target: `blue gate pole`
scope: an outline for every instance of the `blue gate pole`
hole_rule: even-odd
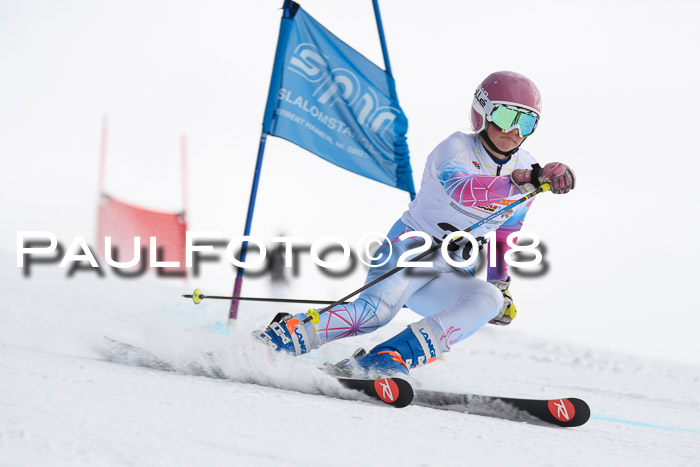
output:
[[[389,75],[393,77],[393,74],[391,68],[388,51],[384,34],[383,25],[379,8],[378,0],[373,0],[373,6],[381,45],[386,71]]]
[[[398,102],[397,94],[394,81],[387,47],[386,43],[381,15],[379,8],[378,0],[372,0],[377,26],[386,72],[392,78],[388,80],[389,91],[390,91],[392,97]],[[412,201],[415,197],[415,192],[411,191],[409,194]]]
[[[253,215],[267,136],[274,132],[271,129],[276,104],[277,96],[281,81],[283,64],[295,13],[299,6],[290,0],[284,0],[283,7],[283,13],[270,83],[265,111],[263,119],[262,130],[247,215],[244,233],[245,237],[250,235]],[[239,306],[239,300],[232,299],[229,310],[228,325],[235,328]],[[239,266],[233,289],[233,296],[237,297],[241,295],[244,268]],[[243,242],[239,261],[244,264],[247,253],[248,241]]]
[[[244,231],[244,236],[250,235],[255,204],[262,165],[266,141],[268,134],[263,131],[261,135],[255,170]],[[229,326],[236,328],[235,326],[238,313],[239,301],[234,299],[230,304],[228,322]],[[238,297],[241,293],[244,270],[244,267],[239,267],[234,285],[233,296]],[[245,263],[247,252],[248,243],[246,240],[242,245],[239,262]]]

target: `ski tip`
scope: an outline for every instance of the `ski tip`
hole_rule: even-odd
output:
[[[590,418],[591,413],[590,408],[586,402],[577,398],[565,398],[561,399],[547,400],[547,406],[552,417],[552,423],[564,427],[576,427],[585,424]]]
[[[374,390],[379,400],[394,407],[401,408],[408,406],[412,402],[414,395],[413,389],[410,383],[404,379],[391,377],[393,378],[387,378],[374,380]]]
[[[379,401],[397,408],[402,408],[410,405],[414,397],[414,392],[410,383],[406,380],[399,378],[392,377],[376,379],[366,378],[353,378],[334,376],[341,384],[351,389],[360,391]]]

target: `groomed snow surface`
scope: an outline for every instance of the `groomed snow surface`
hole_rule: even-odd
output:
[[[413,372],[414,382],[424,388],[521,397],[551,398],[579,397],[590,403],[592,419],[583,427],[564,429],[411,406],[400,410],[364,400],[316,369],[322,362],[340,360],[360,346],[369,347],[394,334],[416,317],[406,309],[390,325],[371,335],[339,341],[302,358],[272,358],[249,340],[250,331],[265,324],[278,310],[299,311],[268,304],[244,303],[236,332],[225,333],[227,303],[210,301],[197,306],[178,295],[191,290],[179,281],[96,279],[89,273],[77,273],[80,278],[64,279],[64,270],[41,268],[29,279],[21,278],[18,269],[3,268],[0,322],[0,466],[107,465],[293,466],[360,465],[454,466],[461,465],[698,465],[700,455],[700,366],[649,360],[567,343],[565,334],[546,341],[519,333],[517,324],[507,328],[488,326],[450,352],[445,359]],[[161,371],[115,355],[105,336],[146,348],[177,371]]]

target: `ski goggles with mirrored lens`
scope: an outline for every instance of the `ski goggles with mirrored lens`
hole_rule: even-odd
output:
[[[535,112],[505,105],[496,105],[491,113],[488,117],[488,121],[493,123],[504,132],[508,132],[517,127],[521,137],[525,137],[531,135],[534,131],[538,123],[539,117]]]

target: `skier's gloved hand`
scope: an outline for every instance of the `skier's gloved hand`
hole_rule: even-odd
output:
[[[488,282],[492,284],[502,292],[504,300],[504,303],[498,315],[488,322],[491,324],[500,325],[508,325],[516,316],[516,308],[514,304],[510,293],[508,289],[510,282],[510,277],[508,277],[506,281],[494,280],[488,280]]]
[[[308,315],[301,313],[294,316],[287,313],[278,313],[266,329],[255,331],[252,336],[266,344],[276,351],[283,351],[295,355],[300,355],[310,352],[315,338],[315,328],[312,322],[302,323]]]
[[[552,192],[556,194],[564,194],[575,188],[576,177],[572,169],[564,164],[556,162],[546,164],[542,169],[538,164],[534,164],[531,169],[515,169],[511,175],[511,181],[524,192],[534,191],[538,186],[544,183],[550,183]]]

